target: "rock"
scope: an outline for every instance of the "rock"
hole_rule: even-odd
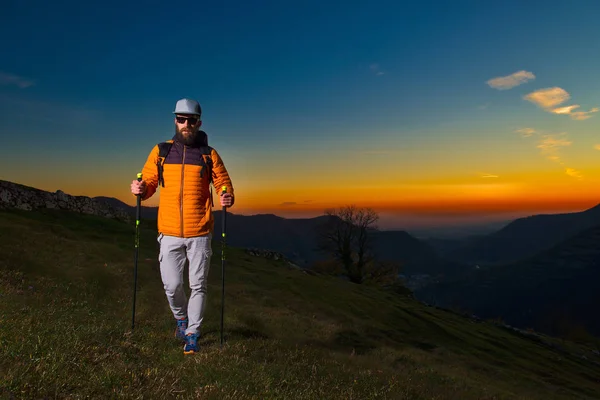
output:
[[[57,190],[56,193],[56,197],[59,202],[67,203],[69,200],[69,196],[68,196],[61,190]]]
[[[86,196],[73,196],[65,193],[61,190],[58,190],[54,193],[11,182],[0,180],[0,209],[17,209],[29,211],[43,208],[50,209],[61,209],[86,214],[100,216],[125,222],[131,223],[133,219],[126,211],[119,208],[115,208],[109,205],[104,202],[98,201]]]
[[[286,258],[283,254],[275,251],[253,248],[246,248],[245,253],[254,256],[259,257],[276,260],[277,261],[281,260],[286,262],[290,267],[298,269],[303,269]]]
[[[254,248],[246,248],[246,253],[250,255],[255,256],[276,260],[285,259],[285,257],[280,253],[273,251]]]
[[[16,208],[23,210],[30,211],[32,210],[32,206],[30,204],[26,203],[20,203],[16,205]]]

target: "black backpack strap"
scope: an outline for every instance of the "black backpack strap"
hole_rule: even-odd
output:
[[[158,177],[158,184],[164,186],[163,165],[166,158],[171,148],[173,141],[167,141],[165,142],[158,143],[159,151],[157,163]]]
[[[213,182],[212,169],[213,165],[212,158],[212,148],[207,145],[200,148],[201,152],[203,155],[203,160],[206,167],[206,171],[208,175],[209,186],[211,198],[211,204],[214,208],[214,202],[213,198],[212,189],[210,186]],[[201,176],[202,178],[202,171]]]

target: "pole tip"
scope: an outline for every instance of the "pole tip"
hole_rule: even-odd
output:
[[[222,193],[226,193],[227,191],[227,186],[222,186]]]
[[[137,177],[139,181],[140,180],[142,179],[142,173],[140,172],[141,173],[137,173]]]

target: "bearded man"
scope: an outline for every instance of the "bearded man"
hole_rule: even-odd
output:
[[[132,195],[141,196],[142,201],[149,199],[161,184],[157,225],[158,229],[159,255],[161,277],[169,306],[176,321],[175,337],[184,342],[184,354],[192,354],[198,351],[198,341],[203,320],[207,293],[207,280],[212,252],[211,244],[214,227],[211,183],[217,188],[226,188],[219,196],[221,207],[231,207],[234,203],[234,192],[230,177],[218,152],[207,144],[206,133],[200,129],[202,122],[202,109],[197,101],[185,98],[177,101],[174,112],[175,134],[172,139],[153,147],[142,169],[142,181],[133,180],[131,184]],[[188,301],[183,286],[183,273],[186,262],[189,262],[189,282],[191,293]]]

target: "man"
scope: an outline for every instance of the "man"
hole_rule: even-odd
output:
[[[158,214],[158,241],[160,245],[159,257],[161,276],[169,306],[176,320],[175,336],[184,342],[184,354],[192,354],[198,351],[197,342],[204,316],[207,289],[207,280],[212,252],[211,241],[214,228],[214,221],[211,208],[212,202],[212,192],[210,188],[210,179],[212,175],[214,187],[218,189],[221,206],[231,207],[234,202],[234,192],[230,178],[223,162],[217,151],[207,145],[204,132],[199,129],[202,124],[202,109],[197,101],[183,98],[177,102],[175,108],[175,132],[170,149],[161,164],[159,156],[159,145],[154,146],[149,155],[142,170],[142,181],[132,180],[131,191],[134,195],[140,195],[142,200],[148,200],[156,191],[159,184],[162,186]],[[188,302],[183,285],[183,272],[186,261],[189,262],[189,279],[191,294]],[[220,191],[223,186],[227,189],[225,195]]]

